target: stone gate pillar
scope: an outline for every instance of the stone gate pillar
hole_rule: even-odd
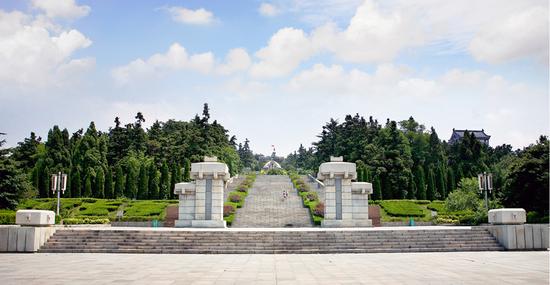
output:
[[[223,200],[224,184],[230,177],[227,165],[217,161],[217,157],[205,157],[204,162],[196,163],[192,163],[191,168],[190,175],[194,182],[182,183],[177,183],[173,192],[179,196],[179,211],[178,218],[175,222],[175,227],[225,227],[226,223],[223,219]]]
[[[324,219],[322,222],[322,227],[368,227],[372,226],[372,222],[368,217],[368,194],[372,193],[372,184],[364,182],[352,182],[357,176],[356,167],[356,163],[343,162],[343,157],[331,157],[331,161],[321,164],[319,168],[318,179],[323,181],[325,185],[325,208]]]

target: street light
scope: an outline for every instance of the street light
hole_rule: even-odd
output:
[[[487,192],[491,192],[493,188],[493,184],[492,175],[493,174],[484,172],[482,174],[478,174],[478,183],[480,192],[484,192],[485,202],[485,207],[487,211],[488,209],[488,197]]]
[[[64,193],[65,189],[66,191],[67,178],[67,174],[61,173],[63,172],[58,172],[58,174],[52,174],[51,177],[51,189],[54,194],[57,192],[57,214],[59,217],[60,205],[60,196],[62,191]]]

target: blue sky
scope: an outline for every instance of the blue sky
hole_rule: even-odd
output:
[[[250,138],[253,151],[268,154],[273,143],[284,156],[301,144],[309,146],[329,118],[343,119],[346,114],[371,115],[383,122],[388,118],[402,120],[412,116],[428,127],[434,126],[442,139],[448,139],[452,128],[484,129],[492,136],[491,145],[507,143],[520,147],[533,143],[539,135],[548,133],[548,1],[498,1],[494,0],[441,2],[432,0],[408,1],[345,0],[201,1],[147,1],[9,0],[0,2],[0,132],[6,132],[8,144],[12,146],[34,131],[43,136],[55,123],[73,132],[94,120],[101,130],[107,130],[117,115],[127,122],[140,110],[148,121],[173,119],[186,120],[201,112],[203,103],[209,102],[213,118],[217,119],[242,141]]]

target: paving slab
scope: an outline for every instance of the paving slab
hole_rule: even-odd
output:
[[[137,254],[0,254],[0,279],[2,285],[15,284],[485,284],[549,284],[549,251],[513,252],[467,252],[445,253],[342,254],[286,255],[159,255]]]

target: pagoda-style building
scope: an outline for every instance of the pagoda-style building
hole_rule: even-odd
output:
[[[455,130],[453,127],[453,132],[450,139],[449,140],[449,144],[454,144],[454,143],[459,141],[463,138],[465,133],[467,132],[470,134],[474,134],[474,137],[481,143],[487,145],[489,145],[489,140],[491,136],[486,134],[483,129],[479,130]]]

